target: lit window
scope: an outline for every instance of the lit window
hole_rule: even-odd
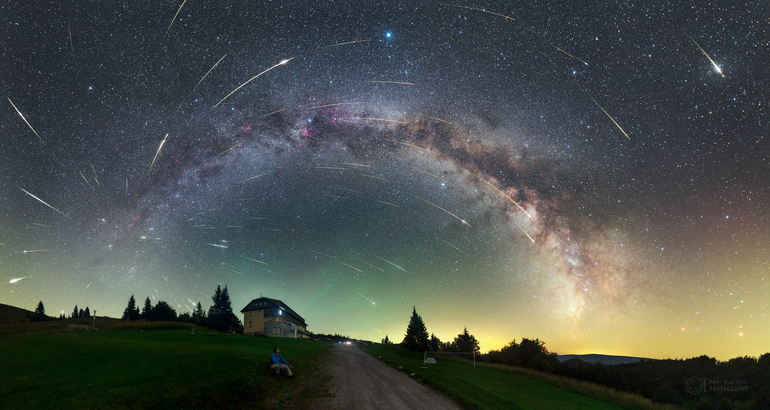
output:
[[[250,310],[249,315],[250,318],[252,316],[252,312]]]
[[[258,311],[258,315],[261,316],[262,315],[262,311]]]
[[[249,328],[253,327],[252,326],[252,322],[249,322]]]

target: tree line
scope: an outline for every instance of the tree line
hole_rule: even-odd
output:
[[[422,318],[416,311],[416,307],[413,307],[413,312],[408,325],[405,336],[401,344],[408,349],[414,351],[435,351],[465,353],[474,353],[478,354],[480,350],[478,340],[468,332],[467,327],[465,327],[462,333],[455,337],[453,341],[443,342],[432,333],[429,335],[426,327]],[[382,344],[393,344],[387,335],[381,341]]]
[[[614,365],[605,365],[601,363],[587,363],[578,359],[561,362],[557,359],[557,353],[548,351],[544,340],[522,338],[518,344],[515,339],[499,350],[491,350],[486,354],[475,357],[477,361],[530,368],[543,372],[599,384],[617,390],[640,395],[656,402],[695,410],[741,409],[770,409],[770,353],[765,353],[758,358],[745,356],[721,362],[707,356],[687,359],[665,360],[644,360],[640,362]],[[401,345],[412,351],[478,352],[478,342],[466,329],[451,342],[443,343],[431,333],[430,337],[423,321],[414,308]],[[393,343],[386,334],[381,342],[388,345]]]
[[[213,303],[208,312],[204,309],[199,301],[196,306],[195,311],[178,314],[166,301],[159,301],[154,307],[148,296],[145,300],[140,312],[133,294],[130,298],[121,318],[123,320],[130,320],[175,321],[195,324],[211,329],[224,331],[229,330],[233,327],[238,328],[243,326],[233,311],[227,285],[223,288],[218,285],[212,297]]]

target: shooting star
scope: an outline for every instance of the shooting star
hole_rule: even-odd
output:
[[[502,195],[508,199],[513,203],[532,220],[534,221],[534,219],[522,206],[501,190],[480,176],[468,171],[470,173],[478,179],[484,182],[496,190]]]
[[[450,5],[452,4],[448,5],[452,7],[463,8],[479,11],[495,15],[514,21],[516,21],[516,20],[510,17],[494,12],[489,11],[482,9],[470,7],[459,5]]]
[[[614,119],[604,108],[600,106],[596,100],[592,98],[592,101],[609,117],[612,121],[621,131],[629,140],[631,140],[627,133],[626,133]]]
[[[358,294],[365,299],[370,302],[374,305],[375,305],[375,302],[361,294],[362,293],[356,292]]]
[[[333,106],[348,105],[360,104],[364,104],[364,102],[349,102],[345,103],[339,103],[322,105],[309,107],[308,110],[313,109],[329,107]]]
[[[87,179],[82,173],[81,171],[80,173],[81,177],[83,177],[83,178],[87,183],[90,187],[90,184]]]
[[[274,114],[281,112],[286,110],[288,108],[284,108],[284,109],[277,110],[267,114],[261,116],[255,119],[258,120]]]
[[[269,265],[268,263],[254,259],[246,257],[242,257],[245,259],[256,262],[261,264],[268,265]]]
[[[344,45],[357,43],[364,42],[369,42],[373,40],[354,40],[356,41],[351,41],[333,44],[331,45],[325,46],[325,48],[340,46]]]
[[[324,256],[334,259],[334,256],[329,255],[324,253],[313,250],[308,248],[308,251]]]
[[[35,135],[39,138],[41,142],[43,142],[42,138],[39,135],[34,129],[15,105],[10,99],[11,98],[7,97],[9,101],[17,112],[22,118],[27,125],[28,125]]]
[[[341,264],[347,267],[357,271],[363,273],[363,271],[348,264],[341,262],[337,261]]]
[[[231,95],[241,88],[247,84],[260,76],[265,73],[281,65],[285,65],[296,57],[291,58],[282,60],[282,61],[258,74],[242,84],[231,92],[221,100],[217,104],[212,107],[212,110],[217,107],[226,99]]]
[[[20,187],[19,188],[27,194],[55,211],[68,218],[71,218],[65,214],[47,203],[42,200],[29,192]]]
[[[168,280],[166,276],[162,275],[161,276],[168,282]]]
[[[705,51],[689,34],[685,33],[690,39],[700,50],[709,60],[712,64],[717,72],[723,77],[725,77],[725,75],[723,74],[721,69]]]
[[[215,158],[217,158],[222,155],[223,155],[228,152],[240,145],[241,145],[246,142],[244,141],[224,151],[216,156]]]
[[[467,226],[471,227],[471,225],[461,218],[445,209],[427,200],[420,197],[415,196],[415,198],[419,199],[443,211],[457,219]]]
[[[186,0],[183,1],[183,2],[176,13],[167,29],[166,33],[165,34],[167,35],[170,29],[179,13],[186,2]]]
[[[535,240],[519,225],[514,222],[514,224],[530,239],[534,244],[535,242]]]
[[[240,272],[233,269],[231,269],[231,271],[237,273],[241,275],[242,275],[244,274]]]
[[[380,83],[393,84],[408,85],[413,86],[417,84],[405,82],[389,81],[361,81],[364,83]]]
[[[407,273],[409,273],[409,272],[397,265],[383,258],[376,255],[374,256],[389,264]]]
[[[87,290],[90,286],[92,282],[93,281],[89,282],[89,283],[86,287]]]
[[[251,180],[269,174],[267,173],[263,173],[243,180],[235,183],[236,184],[229,185],[227,188],[243,183]]]
[[[451,243],[443,239],[441,240],[450,246],[458,251],[459,252],[463,252],[460,249]]]
[[[438,121],[442,122],[452,125],[454,124],[445,120],[434,117],[429,116],[422,114],[417,113],[416,115],[432,119]]]
[[[29,253],[33,253],[49,251],[49,249],[42,249],[38,250],[24,250],[23,253],[25,254]]]
[[[166,141],[169,134],[167,133],[164,138],[159,147],[149,169],[150,172],[152,168],[157,157],[161,151],[162,146],[163,146]]]
[[[100,187],[100,184],[97,178],[97,175],[94,168],[92,164],[90,164],[93,172],[94,173],[94,177],[96,182],[99,187]]]
[[[28,276],[12,279],[8,282],[11,284],[17,283],[18,282],[22,280],[34,276],[32,275],[28,275]]]
[[[225,249],[229,247],[225,245],[217,244],[207,243],[207,245],[213,246],[214,247],[223,248]]]
[[[382,118],[368,117],[348,117],[348,119],[355,120],[367,120],[374,121],[391,122],[406,125],[407,123],[402,121],[386,119]]]
[[[196,85],[193,90],[194,92],[197,87],[206,77],[226,56],[228,54],[225,54],[215,65],[211,67],[211,68],[199,81]]]
[[[73,58],[74,56],[74,47],[72,38],[70,25],[68,21],[68,28],[69,38],[71,47],[71,51]]]
[[[384,270],[364,260],[360,259],[357,259],[365,263],[371,267],[380,271],[384,272]]]
[[[589,64],[581,59],[571,54],[560,48],[549,42],[546,42],[550,45],[559,51],[573,58],[578,60],[587,66],[589,66]]]
[[[428,172],[421,170],[419,171],[422,172],[433,177],[438,179],[446,183],[455,187],[457,187],[456,185],[438,176]]]
[[[374,200],[377,202],[388,205],[394,207],[399,208],[399,206],[388,202],[379,200]]]

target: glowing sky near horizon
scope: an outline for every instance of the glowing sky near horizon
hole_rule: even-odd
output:
[[[75,305],[119,318],[130,296],[168,301],[180,314],[199,301],[208,309],[216,285],[227,285],[236,311],[261,295],[282,300],[305,318],[311,331],[401,341],[414,305],[430,331],[446,342],[467,328],[486,352],[523,337],[543,339],[549,349],[563,354],[600,353],[658,358],[758,356],[768,351],[768,266],[770,161],[767,142],[768,28],[747,5],[683,9],[672,3],[653,7],[622,4],[477,3],[402,2],[397,5],[274,1],[269,3],[191,2],[181,8],[171,3],[23,3],[1,6],[0,93],[10,101],[0,111],[0,302],[32,310],[42,299],[49,314],[70,313]]]

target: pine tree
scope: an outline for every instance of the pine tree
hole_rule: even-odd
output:
[[[201,303],[199,302],[198,302],[194,316],[194,319],[196,324],[201,326],[205,326],[206,324],[206,312],[202,307]]]
[[[121,318],[125,320],[137,320],[139,317],[139,310],[136,304],[135,298],[133,294],[131,296]]]
[[[207,325],[207,327],[219,330],[228,330],[232,327],[241,327],[241,322],[233,312],[230,298],[227,286],[223,289],[218,285],[214,295],[212,298],[213,304],[209,311]]]
[[[431,335],[429,342],[429,349],[432,351],[440,351],[440,348],[442,343],[439,338],[437,338],[432,332]]]
[[[91,317],[89,309],[89,307],[87,306],[84,312],[84,317],[90,318]]]
[[[77,318],[79,317],[78,308],[76,304],[74,308],[74,309],[71,315],[71,318]]]
[[[462,352],[466,352],[470,353],[474,352],[478,353],[480,351],[479,344],[475,337],[469,334],[465,326],[463,333],[457,336],[454,341],[457,351]]]
[[[172,321],[176,319],[177,315],[175,311],[167,302],[163,301],[158,301],[155,307],[152,308],[150,315],[151,320],[160,321]]]
[[[78,317],[85,317],[85,315],[83,309],[80,309],[78,315]]]
[[[31,319],[33,321],[43,321],[47,320],[47,317],[45,313],[45,309],[42,301],[40,301],[36,308],[34,312],[34,314]]]
[[[416,309],[413,305],[413,312],[408,325],[405,337],[402,343],[407,349],[414,351],[423,351],[428,349],[429,345],[429,339],[426,327],[421,317],[416,313]]]
[[[152,305],[149,297],[147,297],[144,304],[141,314],[141,318],[146,320],[150,320],[151,315],[152,311]]]
[[[390,342],[388,335],[387,335],[381,340],[381,344],[387,345],[389,344],[393,344],[391,340]]]

